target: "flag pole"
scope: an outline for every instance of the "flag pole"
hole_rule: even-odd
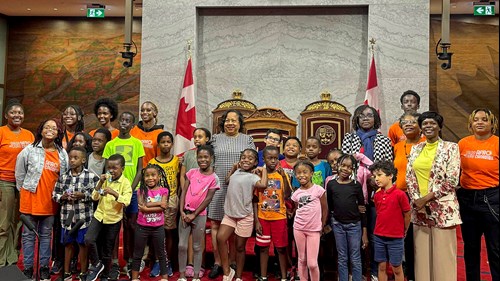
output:
[[[374,49],[376,42],[376,41],[373,37],[369,40],[370,45],[370,49],[373,56],[374,54]]]
[[[187,57],[189,61],[192,57],[192,51],[191,49],[192,41],[193,40],[189,39],[187,41]]]

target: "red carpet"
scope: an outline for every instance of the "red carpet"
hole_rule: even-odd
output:
[[[457,260],[458,264],[457,268],[458,276],[457,281],[465,281],[465,267],[463,257],[463,243],[460,228],[457,232],[458,243],[457,256]],[[484,238],[482,242],[481,263],[481,281],[490,281],[492,280],[490,275],[486,252],[486,250]],[[146,268],[141,274],[141,281],[155,281],[160,280],[160,277],[153,278],[149,277],[150,268]],[[247,243],[246,250],[248,255],[253,255],[253,249],[255,240],[252,238],[250,238]],[[243,280],[253,280],[252,271],[245,271],[242,277]],[[212,250],[211,243],[207,243],[207,252],[211,254]],[[172,280],[177,280],[179,275],[177,271],[173,276],[168,279]],[[247,259],[246,268],[252,268],[251,262],[248,257]],[[18,264],[21,269],[23,268],[22,261],[22,253]],[[126,276],[122,274],[121,279],[124,280],[128,280]],[[207,235],[207,242],[211,241],[209,233]],[[205,276],[200,280],[212,280]],[[121,258],[122,252],[122,247],[120,247],[119,254]],[[220,278],[212,279],[217,281],[222,280],[222,277],[218,277]],[[52,281],[56,280],[58,276],[53,276]],[[207,275],[209,270],[207,270],[205,275]],[[121,264],[122,267],[125,264]],[[270,280],[274,280],[271,277]]]

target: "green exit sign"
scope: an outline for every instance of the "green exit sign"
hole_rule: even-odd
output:
[[[493,5],[475,5],[474,8],[474,16],[494,16],[495,14],[495,6]]]
[[[105,16],[105,9],[103,8],[88,8],[87,11],[87,17],[90,18],[104,18]]]

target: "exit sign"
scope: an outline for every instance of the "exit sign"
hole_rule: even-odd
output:
[[[87,17],[90,18],[104,18],[105,16],[105,9],[103,8],[88,8],[87,11]]]
[[[494,16],[495,14],[495,6],[493,5],[474,5],[474,15],[477,16]]]

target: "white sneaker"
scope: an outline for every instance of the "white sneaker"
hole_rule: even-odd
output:
[[[242,279],[240,278],[236,278],[235,281],[242,281]]]
[[[231,268],[230,267],[230,271],[229,275],[225,276],[227,275],[223,275],[223,281],[232,281],[234,277],[235,273],[235,270]]]
[[[371,281],[378,281],[378,277],[374,275],[371,275]]]

